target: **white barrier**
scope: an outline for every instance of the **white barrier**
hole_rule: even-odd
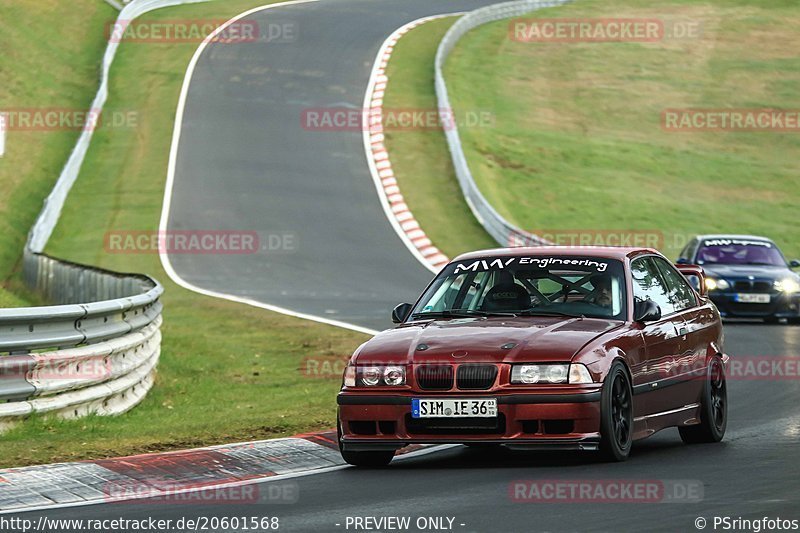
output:
[[[0,113],[0,157],[3,157],[5,152],[5,145],[7,122],[6,114]]]

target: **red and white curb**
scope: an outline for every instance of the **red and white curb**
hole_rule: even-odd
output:
[[[395,46],[401,37],[417,26],[433,20],[454,15],[449,14],[422,18],[405,25],[394,32],[383,44],[377,57],[366,93],[365,105],[368,115],[368,128],[365,128],[365,145],[368,161],[381,198],[384,203],[386,213],[398,233],[415,256],[433,271],[437,272],[449,262],[449,258],[434,246],[410,210],[401,192],[391,164],[389,153],[384,143],[385,137],[382,122],[384,97],[389,81],[386,71]]]
[[[195,449],[107,459],[16,468],[0,470],[0,515],[19,512],[154,498],[165,503],[197,502],[226,504],[245,503],[296,503],[296,489],[287,493],[270,491],[253,489],[246,491],[223,490],[347,468],[338,450],[336,431],[329,431],[286,438],[215,446]],[[396,459],[421,455],[448,448],[413,445],[400,450]]]

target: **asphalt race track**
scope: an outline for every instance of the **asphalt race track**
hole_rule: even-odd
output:
[[[168,229],[178,231],[214,228],[236,232],[258,231],[262,251],[255,254],[169,254],[174,269],[184,280],[204,289],[244,297],[295,311],[375,329],[390,327],[390,311],[398,302],[413,301],[434,275],[407,250],[382,210],[366,160],[361,131],[315,131],[303,128],[303,111],[328,107],[361,109],[372,66],[381,44],[397,28],[420,17],[469,10],[495,2],[484,0],[408,0],[398,1],[350,0],[279,7],[246,16],[263,27],[293,24],[297,30],[294,42],[210,44],[198,60],[187,96],[178,150]]]
[[[387,312],[395,302],[412,299],[432,275],[405,248],[382,213],[364,158],[360,133],[303,131],[298,116],[305,107],[345,104],[360,107],[373,58],[384,38],[403,23],[427,15],[476,7],[486,2],[411,0],[398,1],[350,0],[281,8],[253,16],[297,20],[303,36],[297,43],[260,48],[247,44],[208,48],[196,69],[187,104],[170,223],[172,229],[212,227],[295,233],[298,248],[283,253],[227,256],[172,256],[173,265],[183,278],[204,288],[244,296],[296,310],[376,328],[388,325]],[[423,456],[396,461],[386,470],[343,469],[292,479],[299,486],[299,501],[283,505],[186,505],[148,501],[77,507],[18,515],[30,518],[45,514],[51,518],[170,518],[207,516],[279,516],[281,531],[345,531],[346,517],[373,516],[453,517],[453,531],[696,531],[695,519],[704,517],[711,532],[713,516],[800,519],[800,479],[797,466],[800,436],[800,380],[735,379],[728,382],[729,416],[726,438],[721,444],[685,446],[673,428],[635,445],[630,460],[620,464],[597,463],[590,454],[538,454],[453,447]],[[511,500],[508,489],[515,480],[584,480],[588,479],[678,481],[702,485],[702,501],[690,503],[520,503]],[[791,357],[800,352],[800,327],[751,323],[726,324],[726,350],[734,359],[758,356]]]

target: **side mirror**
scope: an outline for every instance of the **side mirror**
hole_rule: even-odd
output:
[[[645,301],[637,302],[635,305],[634,321],[643,323],[657,321],[661,319],[661,309],[653,300],[646,300]]]
[[[413,305],[409,303],[401,303],[394,308],[392,312],[392,319],[393,323],[402,323],[408,316],[412,309]]]
[[[800,268],[800,260],[794,259],[796,260],[791,260],[789,264],[790,268],[794,269],[799,268]]]

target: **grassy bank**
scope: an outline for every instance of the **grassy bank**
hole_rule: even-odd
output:
[[[662,127],[662,113],[666,108],[795,109],[800,98],[800,59],[794,51],[800,46],[800,4],[784,1],[757,4],[731,0],[695,1],[673,0],[655,6],[646,0],[584,1],[536,13],[535,17],[582,18],[625,17],[663,20],[665,39],[650,43],[520,42],[510,39],[509,21],[496,22],[471,31],[456,48],[446,66],[446,78],[455,110],[492,108],[496,119],[493,127],[465,129],[461,132],[468,160],[481,190],[501,213],[523,229],[563,231],[605,230],[622,233],[664,233],[663,251],[674,257],[689,234],[709,232],[761,233],[775,238],[790,257],[800,256],[796,225],[797,204],[800,199],[800,134],[772,132],[676,132]],[[679,37],[674,33],[691,25],[700,30],[696,36]]]
[[[175,112],[183,77],[197,43],[123,43],[112,71],[108,108],[135,112],[136,122],[128,127],[98,129],[82,171],[47,250],[58,257],[120,271],[148,273],[165,284],[162,354],[155,386],[143,403],[127,414],[113,418],[94,417],[72,421],[33,419],[0,437],[3,447],[2,466],[111,456],[288,435],[316,429],[327,429],[335,425],[335,396],[341,377],[334,372],[320,376],[307,376],[304,364],[305,359],[335,359],[349,355],[367,336],[191,293],[170,282],[155,254],[117,255],[104,253],[104,234],[110,230],[157,230],[159,221]],[[142,20],[223,19],[265,2],[236,0],[164,9],[145,16]]]
[[[665,39],[648,43],[579,43],[516,42],[510,38],[508,19],[474,29],[458,44],[444,71],[457,117],[490,109],[493,121],[459,130],[473,174],[486,197],[504,216],[526,230],[552,233],[558,238],[636,236],[655,241],[664,252],[674,257],[690,234],[705,232],[761,233],[774,237],[791,257],[800,256],[794,221],[800,193],[800,164],[797,159],[800,137],[797,133],[675,132],[662,129],[662,112],[667,108],[795,108],[800,95],[800,61],[793,52],[800,40],[793,28],[800,22],[800,7],[790,2],[773,2],[766,6],[730,0],[706,2],[671,1],[657,7],[641,0],[602,2],[588,0],[535,13],[536,18],[595,18],[612,17],[658,19],[664,23]],[[400,186],[412,211],[436,245],[451,254],[495,244],[475,224],[458,188],[442,133],[427,131],[400,131],[387,135],[387,143]],[[432,68],[436,47],[453,19],[444,19],[414,29],[395,46],[385,106],[436,108]],[[694,34],[678,39],[680,29]]]
[[[93,0],[76,0],[69,2],[54,0],[28,0],[0,3],[0,77],[2,84],[0,91],[0,112],[11,114],[10,121],[25,111],[33,113],[47,109],[82,110],[88,109],[96,91],[100,61],[105,47],[104,25],[116,12],[107,4]],[[7,132],[5,154],[0,160],[0,307],[18,307],[36,303],[36,299],[27,294],[14,274],[19,270],[23,246],[27,235],[80,132],[76,129],[56,131],[14,129]]]

